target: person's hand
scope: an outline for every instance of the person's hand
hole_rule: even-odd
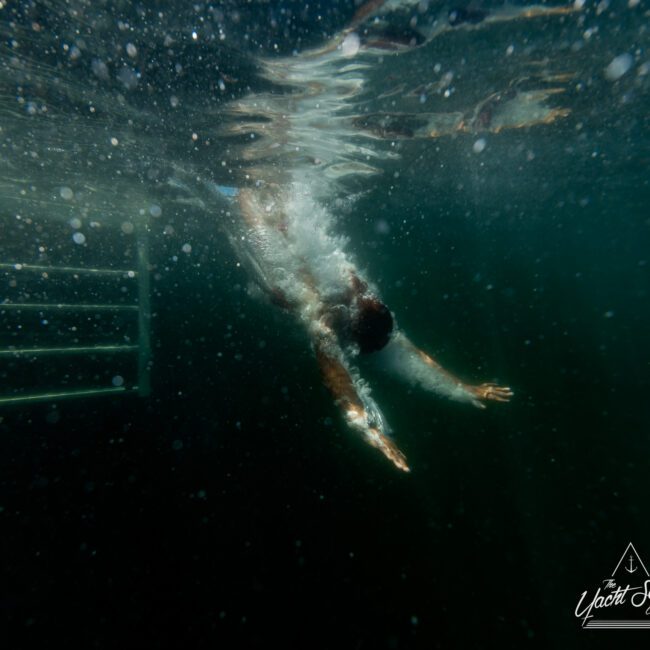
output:
[[[366,432],[366,439],[370,444],[378,449],[399,469],[408,473],[410,470],[405,456],[392,440],[385,434],[370,426]]]
[[[488,382],[475,386],[465,386],[466,390],[471,394],[473,398],[472,403],[479,408],[486,408],[484,402],[490,401],[503,402],[509,402],[514,393],[509,387],[502,387],[495,383]]]

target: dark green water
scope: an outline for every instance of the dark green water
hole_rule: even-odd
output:
[[[7,647],[263,648],[276,643],[286,648],[566,648],[647,647],[646,631],[586,631],[573,613],[581,593],[603,584],[630,540],[648,567],[650,548],[648,515],[650,261],[648,75],[639,72],[647,59],[647,7],[613,3],[604,13],[588,6],[587,20],[539,28],[531,23],[443,42],[436,54],[468,60],[464,99],[486,94],[474,85],[488,74],[498,77],[504,44],[526,39],[576,74],[561,100],[572,114],[553,124],[488,134],[486,150],[476,155],[474,134],[398,142],[401,159],[386,161],[382,178],[355,182],[365,193],[340,225],[359,264],[376,283],[407,334],[465,380],[499,380],[515,390],[513,402],[481,411],[439,399],[391,379],[370,359],[361,366],[413,469],[404,476],[347,430],[323,385],[306,336],[287,314],[247,294],[249,279],[220,231],[194,205],[178,205],[146,170],[192,154],[168,128],[185,128],[175,116],[136,130],[118,165],[88,169],[113,127],[124,129],[125,109],[92,126],[68,105],[75,130],[59,126],[60,141],[75,133],[78,150],[66,149],[63,161],[38,149],[42,172],[26,153],[54,133],[12,111],[16,80],[7,70],[8,50],[3,49],[2,257],[36,261],[40,244],[66,265],[132,265],[137,256],[134,235],[121,229],[121,211],[156,202],[164,215],[151,229],[152,395],[4,407],[0,414],[0,614]],[[56,166],[73,178],[86,178],[98,197],[93,204],[116,228],[101,236],[87,227],[88,247],[71,245],[68,222],[18,194],[31,182],[43,195],[57,187]],[[53,387],[64,374],[68,386],[107,384],[116,373],[133,382],[134,362],[111,356],[105,361],[0,366],[3,388]],[[303,14],[285,34],[269,29],[289,52],[298,38],[320,42],[314,14]],[[91,296],[93,301],[132,300],[131,288],[115,297],[107,285],[78,286],[61,282],[59,297]],[[602,68],[623,51],[634,53],[634,68],[615,83],[603,79]],[[131,320],[104,318],[86,334],[136,337]],[[240,9],[257,34],[284,4]],[[346,23],[354,8],[335,4],[318,6],[330,31]],[[140,95],[126,95],[143,126],[157,110]],[[588,26],[599,25],[598,47],[570,48]],[[13,345],[18,325],[2,315],[3,345]],[[77,77],[53,58],[46,69],[51,79]],[[57,103],[54,81],[43,93],[65,119],[68,98]],[[52,324],[47,342],[64,341],[70,322]],[[23,325],[36,344],[42,323]],[[9,271],[3,277],[4,299],[12,297]],[[411,55],[424,66],[430,49]],[[17,212],[33,222],[16,228]],[[251,76],[249,54],[240,63]],[[205,151],[193,165],[209,164]],[[382,75],[371,69],[373,89]]]

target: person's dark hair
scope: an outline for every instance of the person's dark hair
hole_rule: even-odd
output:
[[[351,326],[352,334],[362,353],[369,353],[381,350],[389,341],[393,326],[393,318],[387,307],[377,299],[365,299],[358,302],[359,311]]]

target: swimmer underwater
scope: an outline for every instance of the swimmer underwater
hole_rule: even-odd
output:
[[[490,382],[473,385],[460,380],[410,341],[374,287],[345,250],[345,241],[331,232],[334,222],[320,198],[344,176],[365,176],[378,171],[363,161],[383,154],[353,144],[360,135],[370,139],[431,138],[452,134],[485,131],[498,133],[506,129],[550,123],[569,114],[566,109],[547,107],[545,101],[562,90],[548,85],[565,77],[524,78],[531,88],[519,81],[453,117],[431,113],[421,118],[423,126],[413,129],[408,125],[416,122],[407,113],[376,116],[370,113],[348,119],[336,117],[342,103],[359,94],[364,78],[355,75],[370,61],[418,47],[452,29],[481,29],[503,21],[562,15],[573,12],[575,7],[506,7],[491,13],[448,8],[407,42],[383,28],[385,15],[417,4],[410,0],[372,1],[360,7],[350,25],[321,47],[287,59],[264,60],[263,77],[291,89],[289,93],[257,93],[233,103],[230,108],[234,123],[227,135],[256,135],[249,146],[249,160],[258,162],[250,166],[242,188],[223,187],[202,179],[199,192],[208,206],[216,198],[228,204],[225,230],[241,262],[271,302],[290,312],[308,333],[324,384],[329,389],[348,426],[405,473],[410,471],[406,458],[390,435],[390,429],[354,361],[363,356],[374,355],[383,367],[413,384],[444,397],[485,409],[489,402],[508,403],[514,394],[509,387]],[[349,62],[359,51],[366,57],[357,67]]]

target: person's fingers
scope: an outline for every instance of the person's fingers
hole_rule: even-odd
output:
[[[371,445],[377,448],[398,468],[406,473],[411,472],[405,456],[392,440],[384,434],[376,429],[371,428],[366,431],[367,438]]]
[[[498,385],[494,383],[488,383],[482,384],[479,388],[479,393],[485,398],[489,398],[494,395],[512,396],[514,394],[510,388],[511,387],[503,387]]]

